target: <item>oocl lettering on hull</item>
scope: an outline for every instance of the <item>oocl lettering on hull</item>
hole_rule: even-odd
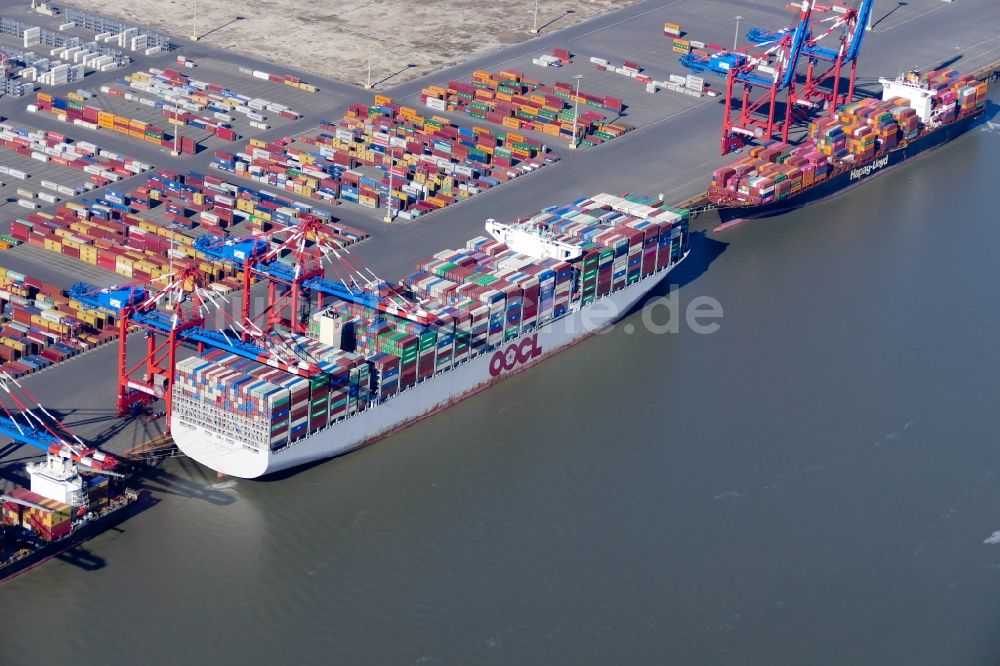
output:
[[[512,343],[506,349],[498,350],[491,358],[489,366],[490,375],[495,378],[504,372],[508,372],[523,364],[541,356],[542,350],[536,333],[517,342]]]

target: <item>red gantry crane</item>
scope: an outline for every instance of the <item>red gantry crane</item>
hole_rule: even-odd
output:
[[[304,215],[298,223],[269,233],[269,240],[257,235],[235,240],[207,234],[196,239],[195,248],[209,258],[240,268],[244,276],[239,318],[229,314],[224,297],[207,285],[203,274],[193,267],[164,277],[169,283],[154,292],[145,284],[131,284],[101,289],[82,282],[71,287],[70,296],[89,307],[109,311],[118,317],[119,338],[117,414],[125,415],[160,398],[165,400],[168,431],[172,407],[171,394],[179,345],[195,344],[200,352],[208,347],[220,349],[293,374],[310,378],[321,371],[315,363],[299,357],[293,336],[308,331],[307,317],[314,300],[320,308],[325,298],[335,298],[427,325],[437,321],[436,317],[405,298],[399,291],[351,258],[320,218]],[[143,332],[147,342],[143,357],[131,367],[128,363],[128,336],[135,328]],[[252,306],[254,281],[266,281],[266,303],[256,314]],[[228,323],[217,331],[206,328],[206,315],[211,307]],[[325,278],[324,258],[337,276],[335,280]]]

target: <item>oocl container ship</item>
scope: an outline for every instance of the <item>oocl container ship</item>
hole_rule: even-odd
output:
[[[798,146],[776,143],[752,148],[749,156],[715,171],[707,194],[709,202],[717,207],[723,227],[741,220],[772,216],[820,201],[870,179],[915,156],[949,142],[969,129],[984,112],[988,85],[953,70],[938,70],[922,75],[914,71],[893,80],[880,79],[883,89],[882,99],[869,98],[840,107],[836,116],[816,120],[809,125],[809,140]]]
[[[471,239],[462,250],[445,250],[418,265],[418,270],[401,281],[401,288],[436,319],[428,326],[352,303],[338,302],[310,315],[310,335],[288,336],[300,360],[323,370],[312,377],[300,377],[217,349],[177,363],[172,393],[171,431],[180,451],[202,464],[228,476],[254,478],[351,451],[422,419],[537,363],[621,318],[688,255],[688,212],[657,203],[602,194],[509,223],[485,222],[489,235]]]

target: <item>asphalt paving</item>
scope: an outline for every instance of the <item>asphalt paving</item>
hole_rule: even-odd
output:
[[[346,204],[334,208],[336,217],[373,235],[351,252],[384,278],[395,280],[412,271],[414,263],[446,247],[461,247],[468,238],[481,234],[486,218],[508,219],[597,192],[663,194],[666,202],[680,201],[704,190],[711,170],[733,158],[719,156],[721,101],[717,98],[692,98],[665,91],[650,95],[637,84],[625,101],[631,107],[622,120],[636,125],[637,130],[594,148],[575,151],[553,144],[561,161],[414,221],[382,222],[381,213]],[[537,78],[564,80],[575,72],[585,74],[583,90],[620,89],[621,83],[589,68],[588,56],[637,61],[655,75],[684,74],[660,29],[664,21],[680,22],[691,38],[728,45],[732,42],[737,14],[743,17],[741,32],[753,25],[775,28],[791,24],[795,17],[777,0],[756,3],[749,0],[649,0],[474,59],[400,86],[379,85],[376,90],[417,108],[422,87],[468,78],[475,69],[518,68]],[[993,0],[963,0],[954,4],[934,0],[915,0],[888,9],[876,4],[873,31],[867,34],[859,66],[859,88],[871,94],[879,89],[877,79],[907,70],[948,66],[970,71],[1000,59],[1000,5]],[[160,427],[134,419],[126,423],[113,418],[115,346],[111,344],[26,379],[30,387],[49,404],[70,415],[68,424],[88,439],[118,452]],[[303,119],[258,134],[268,140],[314,129],[321,119],[337,119],[351,102],[370,99],[370,94],[356,86],[276,66],[180,38],[177,53],[211,62],[215,74],[231,67],[234,79],[219,82],[238,88],[238,66],[298,75],[321,89],[307,101]],[[0,114],[7,122],[63,132],[174,171],[206,171],[212,151],[174,159],[153,146],[108,133],[67,126],[46,115],[25,112],[26,99],[2,98]],[[31,255],[23,251],[0,253],[0,263],[22,271],[42,271],[58,285],[80,273],[80,262]],[[531,64],[532,57],[566,46],[577,56],[575,64],[563,71],[547,71]],[[0,0],[0,12],[40,26],[45,18],[28,13],[20,2]],[[138,56],[129,70],[168,66],[173,56]],[[76,87],[93,88],[123,76],[124,70],[90,75]],[[124,189],[141,182],[141,176],[117,184]],[[720,90],[723,80],[708,78],[711,86]],[[11,213],[0,207],[0,220]]]

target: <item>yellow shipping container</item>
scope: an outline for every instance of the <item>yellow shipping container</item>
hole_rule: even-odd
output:
[[[52,251],[61,253],[62,249],[62,246],[60,242],[52,239],[44,239],[43,244],[44,249]]]
[[[547,123],[542,125],[542,129],[543,133],[550,135],[556,136],[560,136],[560,125],[557,124]]]

